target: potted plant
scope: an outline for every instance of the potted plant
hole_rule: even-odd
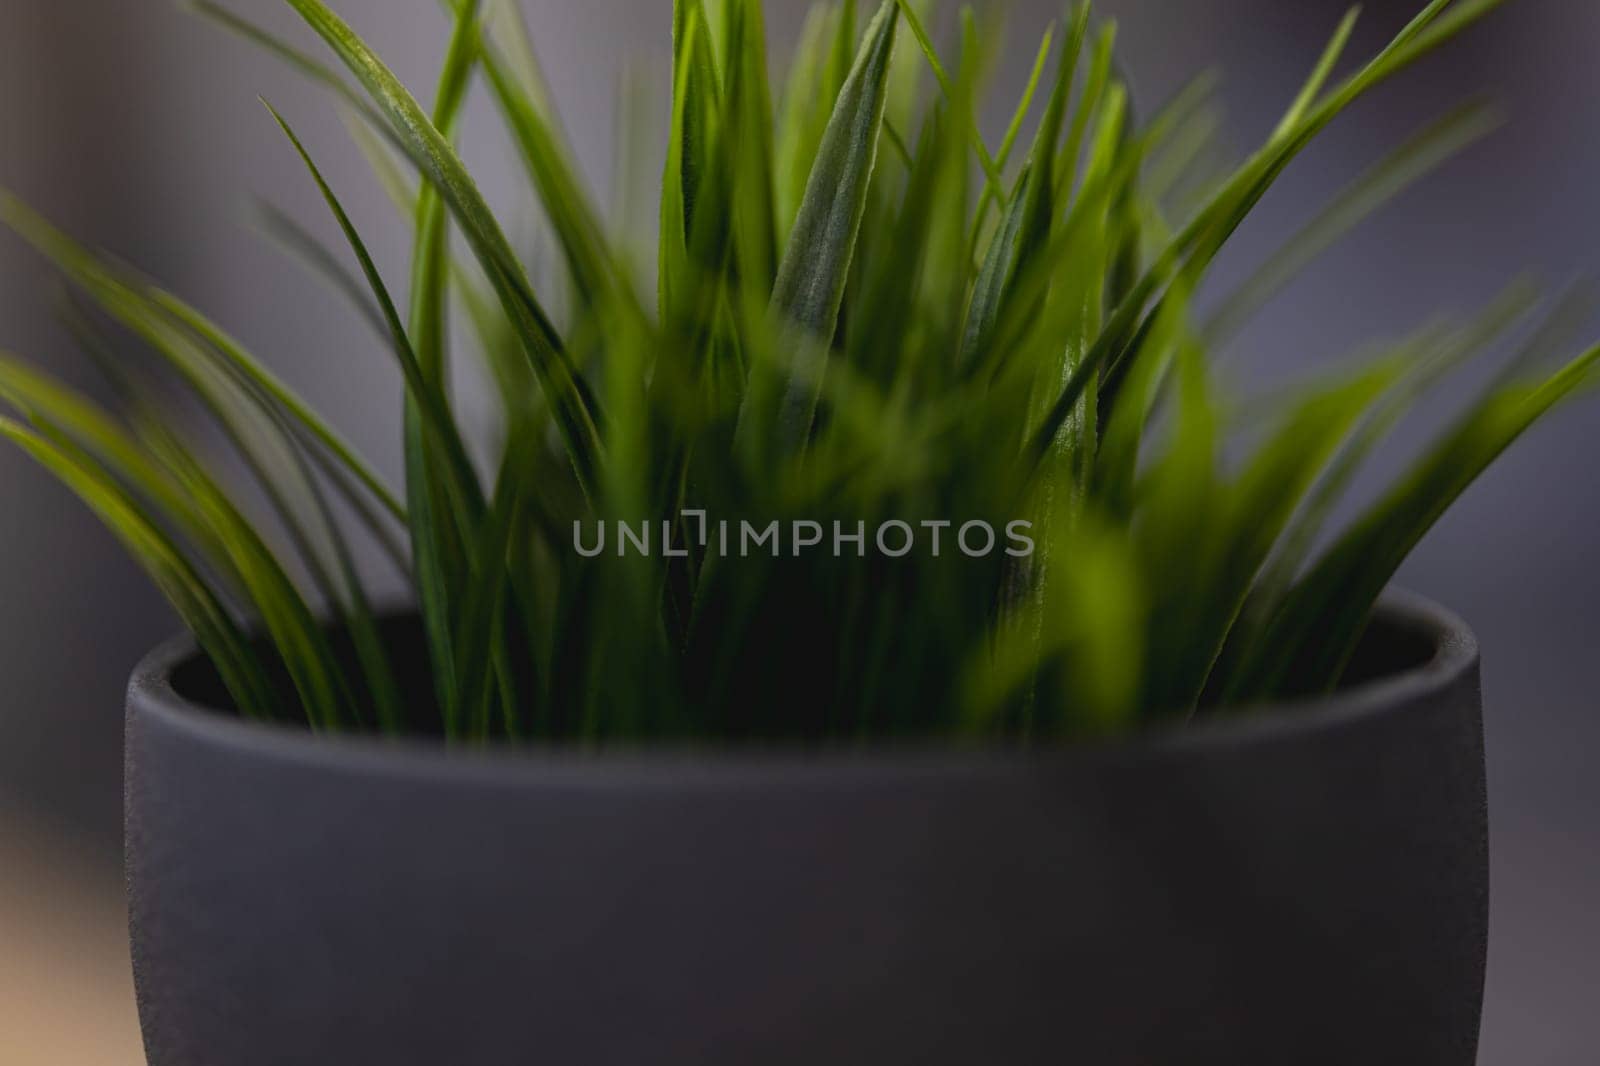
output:
[[[330,207],[348,255],[275,214],[270,224],[378,329],[405,382],[405,490],[393,492],[314,410],[199,310],[75,244],[9,196],[0,217],[54,260],[100,310],[68,313],[92,355],[108,320],[145,341],[159,374],[103,358],[126,403],[113,415],[10,358],[0,363],[1,429],[98,510],[170,598],[192,635],[155,652],[134,674],[127,709],[127,864],[140,1013],[152,1066],[343,1061],[417,1063],[1474,1062],[1487,922],[1486,807],[1477,650],[1469,630],[1442,609],[1384,588],[1422,535],[1489,464],[1552,407],[1596,379],[1599,349],[1551,374],[1526,368],[1557,341],[1565,310],[1514,291],[1473,320],[1432,327],[1299,390],[1239,404],[1224,398],[1206,354],[1337,230],[1489,128],[1480,110],[1448,116],[1365,175],[1241,291],[1204,314],[1194,298],[1216,254],[1284,169],[1344,108],[1493,10],[1494,0],[1435,0],[1379,55],[1338,81],[1349,17],[1267,144],[1230,174],[1202,167],[1203,84],[1140,123],[1113,61],[1113,30],[1080,5],[1040,46],[1026,93],[998,143],[976,128],[988,36],[966,13],[953,52],[935,48],[929,5],[891,0],[859,24],[853,3],[815,9],[774,108],[760,0],[678,0],[656,291],[584,191],[510,8],[461,0],[431,111],[322,0],[288,0],[340,61],[335,68],[209,2],[199,8],[331,87],[416,236],[405,312],[303,142],[272,112]],[[479,80],[500,108],[561,261],[538,289],[452,146],[464,98]],[[1493,344],[1522,348],[1514,366],[1354,522],[1332,527],[1353,478],[1423,391]],[[490,461],[452,408],[450,310],[458,309],[503,405]],[[239,464],[218,467],[157,410],[151,382],[167,376],[195,395]],[[376,608],[357,566],[384,555],[416,595],[409,609]]]

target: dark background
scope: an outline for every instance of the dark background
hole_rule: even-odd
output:
[[[299,125],[397,279],[408,243],[324,99],[268,60],[160,0],[3,0],[0,4],[0,181],[74,232],[151,272],[239,334],[392,472],[397,468],[399,387],[359,323],[250,229],[250,196],[262,195],[321,227],[323,216],[301,170],[253,97],[264,92]],[[1600,559],[1593,528],[1600,515],[1600,398],[1562,412],[1503,461],[1444,522],[1407,568],[1402,581],[1455,607],[1485,643],[1494,820],[1494,911],[1484,1063],[1533,1066],[1600,1062],[1600,783],[1591,766],[1600,738]],[[1286,292],[1237,343],[1231,367],[1273,377],[1338,357],[1362,341],[1399,335],[1438,310],[1471,310],[1526,272],[1553,288],[1579,277],[1600,278],[1599,4],[1588,0],[1513,0],[1506,10],[1348,114],[1287,176],[1221,263],[1221,280],[1239,277],[1329,194],[1404,135],[1468,96],[1487,92],[1507,106],[1511,124],[1363,227]],[[117,922],[121,690],[131,664],[175,623],[158,598],[79,505],[16,454],[0,449],[0,884],[0,1033],[35,1030],[17,1062],[126,1062],[132,1029]],[[1123,60],[1146,111],[1203,68],[1222,70],[1227,140],[1242,151],[1270,131],[1345,8],[1334,0],[1102,0],[1097,10],[1120,21]],[[643,55],[663,69],[671,15],[668,0],[524,0],[559,104],[596,184],[611,166],[615,90],[622,65]],[[0,234],[0,348],[24,353],[81,383],[93,380],[49,315],[56,285],[44,265],[8,234]],[[414,86],[430,87],[443,43],[438,5],[427,0],[342,0],[336,4]],[[1420,0],[1370,1],[1351,54],[1371,54],[1419,7]],[[1023,67],[1054,4],[1023,0],[1011,4],[1011,68]],[[514,209],[505,147],[481,137],[469,156],[494,198]],[[236,0],[236,9],[309,40],[277,0]],[[802,4],[773,0],[768,6],[777,47],[793,39]],[[1011,97],[1025,71],[1004,69],[1001,85]]]

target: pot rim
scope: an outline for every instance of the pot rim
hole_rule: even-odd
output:
[[[171,683],[175,671],[201,654],[192,636],[182,635],[160,644],[135,667],[128,689],[128,710],[203,745],[246,751],[255,757],[372,776],[557,784],[585,787],[704,784],[722,786],[763,782],[836,782],[841,776],[881,778],[887,774],[985,776],[1038,767],[1180,759],[1210,752],[1283,744],[1311,734],[1341,731],[1396,713],[1476,678],[1480,662],[1479,642],[1469,626],[1453,612],[1417,594],[1391,588],[1381,600],[1376,612],[1399,628],[1427,636],[1436,650],[1427,664],[1311,700],[1265,705],[1249,714],[1154,728],[1125,737],[1027,748],[922,741],[833,748],[802,749],[777,744],[622,747],[592,751],[543,743],[468,748],[415,736],[327,735],[248,719],[182,698]]]

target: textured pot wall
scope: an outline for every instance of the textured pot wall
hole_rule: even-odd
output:
[[[136,676],[128,699],[128,874],[135,970],[151,1066],[274,1066],[313,1046],[323,1060],[509,1066],[537,1059],[590,1066],[788,1066],[1146,1064],[1348,1066],[1377,1054],[1397,1063],[1476,1066],[1487,930],[1487,828],[1478,661],[1471,636],[1408,607],[1405,647],[1423,637],[1417,672],[1323,705],[1141,742],[1048,755],[887,753],[808,756],[533,753],[514,760],[420,747],[319,740],[197,710],[165,685],[172,654],[155,655]],[[1372,639],[1396,647],[1395,628]]]

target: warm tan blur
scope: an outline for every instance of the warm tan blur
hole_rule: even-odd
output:
[[[73,848],[61,835],[0,820],[0,1015],[0,1060],[7,1066],[132,1066],[143,1061],[127,954],[125,914],[113,869],[108,871],[103,855],[89,856]]]

